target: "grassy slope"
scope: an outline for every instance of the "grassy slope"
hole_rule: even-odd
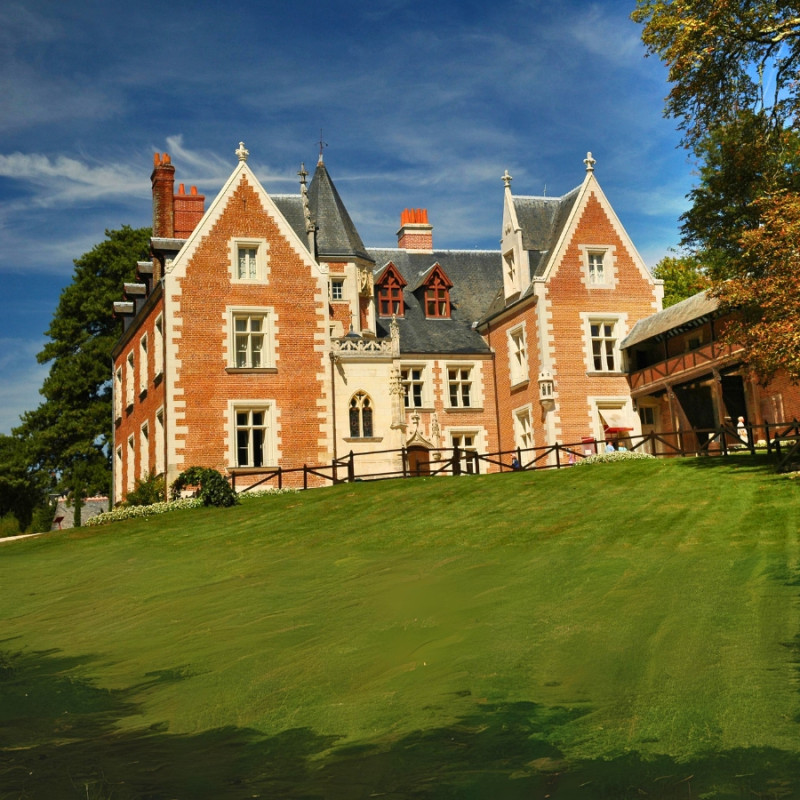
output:
[[[378,788],[393,797],[550,797],[732,796],[753,790],[800,797],[798,701],[798,486],[748,462],[693,461],[602,465],[565,471],[353,485],[256,501],[232,510],[200,510],[4,545],[0,551],[3,647],[10,655],[1,688],[0,733],[31,748],[6,757],[0,771],[16,780],[9,796],[50,797],[66,769],[76,796],[119,797],[367,797]],[[22,779],[16,770],[44,753],[52,766]],[[132,764],[150,763],[154,752],[169,754],[154,775]]]

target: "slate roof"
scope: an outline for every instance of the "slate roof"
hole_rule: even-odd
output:
[[[301,195],[299,193],[292,195],[270,195],[281,213],[304,244],[308,242],[305,226]]]
[[[377,265],[376,275],[380,274],[387,263],[391,261],[409,285],[404,292],[405,316],[397,319],[402,354],[449,353],[453,354],[488,353],[490,349],[473,325],[486,311],[496,293],[498,285],[502,286],[502,259],[499,251],[452,250],[435,250],[431,253],[410,252],[402,249],[382,249],[370,248],[369,253]],[[437,262],[454,284],[450,291],[451,307],[451,319],[427,319],[424,309],[424,287],[412,292],[409,288],[419,284],[420,275],[428,271]],[[389,336],[390,318],[378,317],[376,334],[380,337]]]
[[[621,349],[627,348],[646,340],[671,331],[694,327],[708,317],[714,314],[718,307],[718,300],[704,291],[637,322],[628,335],[620,344]]]
[[[320,259],[350,258],[355,257],[372,261],[329,175],[324,163],[318,163],[312,180],[308,188],[308,199],[312,219],[317,227],[317,252]]]
[[[576,200],[581,187],[577,187],[561,198],[513,196],[514,207],[522,233],[523,247],[528,250],[532,278],[541,276],[545,270],[553,250],[565,226]]]

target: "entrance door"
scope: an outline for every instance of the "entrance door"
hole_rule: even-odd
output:
[[[430,474],[430,452],[427,448],[420,446],[412,446],[407,449],[407,454],[409,471],[412,476],[425,476]]]

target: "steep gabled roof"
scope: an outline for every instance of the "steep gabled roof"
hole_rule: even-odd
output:
[[[513,198],[515,210],[522,234],[523,247],[528,251],[532,278],[541,276],[545,270],[551,255],[570,216],[581,187],[577,187],[561,198],[517,196]]]
[[[502,284],[502,267],[500,251],[437,250],[432,253],[422,253],[398,249],[368,249],[379,268],[375,275],[380,276],[389,261],[411,287],[420,285],[420,277],[429,273],[437,263],[453,284],[450,292],[451,318],[426,318],[423,300],[408,287],[404,293],[405,309],[404,318],[397,318],[402,354],[450,353],[454,354],[485,353],[490,352],[484,340],[473,327],[473,322],[481,317],[495,295],[498,283]],[[388,336],[390,320],[384,317],[377,317],[377,336]]]
[[[317,249],[318,257],[323,260],[358,258],[373,261],[362,241],[329,175],[324,163],[319,162],[308,190],[308,199],[312,219],[317,227]]]

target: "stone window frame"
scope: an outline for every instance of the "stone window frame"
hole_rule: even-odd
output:
[[[229,241],[229,270],[232,283],[244,284],[267,284],[269,279],[269,245],[266,238],[254,237],[232,237]],[[246,276],[239,277],[239,253],[241,249],[256,249],[255,266],[255,277]]]

